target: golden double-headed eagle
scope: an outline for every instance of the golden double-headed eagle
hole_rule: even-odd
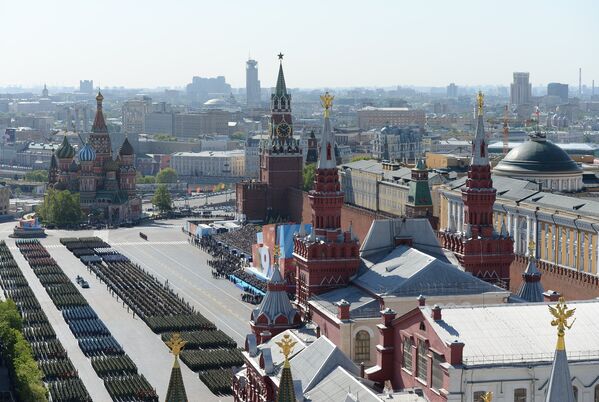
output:
[[[172,337],[167,341],[165,342],[166,344],[170,349],[172,353],[175,357],[178,357],[182,349],[183,349],[187,342],[182,339],[179,333],[173,333]]]
[[[481,92],[483,91],[479,91],[477,96],[478,114],[482,114],[483,110],[484,102],[484,94]]]
[[[288,356],[292,353],[293,349],[297,342],[296,341],[292,341],[289,335],[285,333],[282,340],[278,342],[275,342],[279,347],[286,360],[288,360]]]
[[[324,117],[329,117],[330,111],[332,107],[334,96],[330,95],[328,91],[325,94],[320,96],[321,102],[322,107],[325,109],[324,113]]]

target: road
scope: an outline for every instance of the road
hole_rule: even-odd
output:
[[[242,302],[240,298],[241,290],[225,279],[212,279],[211,269],[206,262],[210,256],[190,244],[181,230],[184,220],[163,220],[141,227],[94,231],[90,230],[80,231],[48,230],[48,237],[41,241],[70,278],[82,275],[90,284],[90,289],[81,290],[84,296],[117,340],[136,364],[141,372],[156,389],[161,400],[165,397],[172,365],[172,356],[159,338],[139,319],[134,319],[121,302],[112,297],[105,286],[86,270],[85,266],[58,242],[61,237],[73,237],[96,236],[101,237],[115,248],[161,280],[168,281],[168,285],[218,327],[234,339],[242,347],[246,336],[249,331],[248,322],[253,306]],[[231,401],[231,397],[215,397],[191,370],[181,364],[188,396],[191,401]],[[74,338],[68,341],[68,336],[72,336],[62,317],[49,299],[42,305],[53,326],[66,326],[65,341],[61,338],[70,355],[80,351]],[[91,369],[90,379],[82,378],[87,386],[94,386],[94,373],[89,362],[73,359],[74,365]],[[25,262],[21,257],[18,262],[24,271],[29,270],[28,281],[39,284],[42,295],[47,295],[28,266],[24,267]],[[0,239],[7,239],[14,223],[0,224]],[[147,242],[138,236],[141,230],[149,237]],[[14,240],[7,240],[8,246],[14,246]],[[15,257],[20,256],[19,251],[13,250]],[[81,353],[82,359],[87,360]]]

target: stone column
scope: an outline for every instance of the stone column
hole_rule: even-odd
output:
[[[514,214],[512,217],[512,219],[514,227],[513,231],[514,245],[514,253],[518,255],[519,249],[519,241],[520,243],[519,234],[519,222],[518,215]]]
[[[531,218],[528,214],[526,217],[526,247],[525,255],[530,256],[529,249],[528,245],[530,244],[532,227]]]
[[[451,201],[448,197],[447,199],[447,220],[446,229],[448,229],[449,231],[451,224]]]

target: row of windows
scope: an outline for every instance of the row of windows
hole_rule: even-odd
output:
[[[518,388],[514,389],[513,396],[513,402],[527,402],[527,388]],[[483,397],[487,391],[476,391],[473,395],[473,401],[478,402],[483,401]],[[594,389],[594,395],[593,402],[599,402],[599,385],[596,385]],[[574,398],[577,402],[579,399],[579,392],[578,387],[574,386],[573,387]]]
[[[425,383],[428,383],[428,364],[429,360],[428,355],[429,349],[427,343],[424,341],[419,341],[417,347],[416,366],[416,377]],[[436,389],[441,389],[443,386],[443,375],[442,364],[446,362],[442,355],[432,351],[431,382],[431,388]],[[409,337],[403,338],[402,352],[403,368],[412,373],[414,372],[414,359],[412,351],[414,341]]]

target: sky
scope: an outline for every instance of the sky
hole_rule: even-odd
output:
[[[533,86],[551,82],[578,83],[578,67],[583,69],[583,83],[599,82],[599,0],[544,1],[536,0],[326,0],[277,1],[265,0],[0,0],[0,85],[39,86],[77,86],[80,79],[93,79],[96,86],[121,86],[134,88],[183,87],[194,75],[208,77],[223,75],[233,87],[245,87],[245,62],[249,55],[258,61],[259,75],[263,87],[275,86],[278,53],[283,52],[287,85],[294,88],[383,87],[400,85],[445,86],[451,82],[461,85],[509,85],[514,71],[530,71]]]

